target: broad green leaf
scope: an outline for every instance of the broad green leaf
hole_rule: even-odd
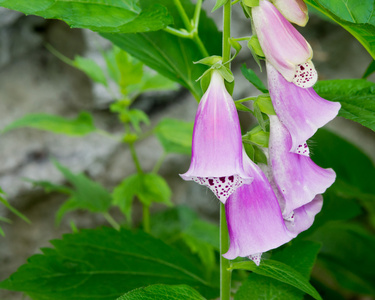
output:
[[[241,71],[244,77],[251,83],[259,90],[264,93],[268,93],[268,91],[264,84],[263,83],[255,73],[252,69],[248,69],[245,63],[241,67]]]
[[[267,148],[268,147],[269,139],[269,132],[264,132],[260,126],[257,126],[248,132],[242,137],[242,141],[246,143],[250,143],[258,146]]]
[[[158,299],[169,300],[202,300],[206,299],[197,292],[197,291],[190,287],[185,285],[152,285],[147,287],[141,288],[131,291],[124,295],[118,298],[117,300],[154,300]]]
[[[190,155],[191,153],[192,140],[193,128],[194,126],[192,122],[187,122],[175,119],[164,118],[166,119],[161,120],[154,130],[156,135],[163,147],[166,153],[178,153]]]
[[[103,33],[102,35],[127,52],[164,76],[188,88],[198,100],[202,94],[199,83],[196,81],[203,73],[208,68],[199,64],[193,64],[194,61],[198,61],[204,57],[211,55],[220,55],[221,51],[221,36],[212,20],[207,17],[203,10],[200,15],[198,33],[209,55],[203,54],[192,40],[177,37],[164,31],[132,34],[111,34]],[[184,24],[177,9],[172,0],[142,0],[142,7],[148,7],[153,3],[158,3],[164,5],[172,16],[174,20],[173,27],[177,29],[185,28]],[[193,18],[194,12],[194,6],[189,0],[182,0],[181,2],[189,18]]]
[[[254,112],[252,110],[241,103],[237,102],[235,102],[236,109],[239,111],[249,112],[253,114]]]
[[[305,2],[324,14],[340,25],[350,33],[361,43],[375,60],[375,33],[374,0],[360,0],[362,1],[354,0],[336,1],[326,0],[305,0]]]
[[[340,102],[342,106],[339,113],[339,116],[355,121],[375,131],[375,84],[366,80],[360,79],[351,79],[347,80],[336,80],[320,81],[313,87],[319,95],[324,98],[331,101]]]
[[[100,83],[106,86],[108,85],[107,80],[103,71],[100,67],[94,60],[86,58],[80,56],[76,56],[73,62],[74,66],[82,71],[95,82]]]
[[[165,7],[159,4],[152,5],[143,10],[141,8],[138,0],[132,0],[110,1],[106,0],[84,1],[72,0],[68,1],[62,0],[0,0],[0,5],[7,8],[20,11],[26,14],[31,14],[43,17],[47,19],[59,19],[64,21],[72,27],[79,28],[87,28],[95,31],[115,33],[116,32],[139,32],[159,30],[172,23],[172,18]]]
[[[92,299],[113,300],[134,289],[154,284],[183,284],[191,286],[204,296],[211,299],[218,296],[218,288],[207,283],[202,276],[202,269],[175,249],[141,231],[134,232],[123,229],[119,231],[109,228],[102,228],[93,230],[84,230],[76,234],[65,234],[61,240],[50,241],[55,248],[42,248],[43,254],[36,254],[28,259],[28,263],[22,266],[8,279],[0,283],[0,288],[17,291],[22,291],[34,299],[53,300],[81,300]]]
[[[27,115],[22,118],[15,121],[5,127],[2,131],[2,133],[18,128],[28,127],[51,132],[58,134],[62,134],[74,136],[82,136],[90,133],[96,130],[95,126],[94,126],[92,117],[89,113],[85,112],[81,112],[77,118],[73,120],[66,119],[62,117],[54,115],[42,114],[33,114]]]
[[[362,77],[364,79],[365,79],[371,75],[371,74],[375,72],[375,60],[373,60],[369,65],[365,72],[364,73]]]
[[[373,253],[375,253],[375,239],[374,235],[357,224],[353,224],[340,222],[332,222],[326,224],[317,230],[310,238],[311,239],[322,243],[322,248],[319,257],[319,262],[343,288],[348,290],[363,294],[373,295],[375,292],[375,288],[373,284],[375,281],[375,276],[374,272],[375,260]]]
[[[134,174],[124,179],[113,191],[113,202],[120,207],[121,211],[125,214],[129,221],[131,219],[131,211],[133,198],[137,197],[143,204],[148,206],[155,202],[163,203],[169,206],[172,205],[171,200],[171,191],[165,180],[159,175],[152,173],[146,174]]]
[[[252,273],[242,285],[239,289],[235,296],[235,300],[247,300],[249,294],[255,299],[261,299],[265,300],[278,299],[299,300],[303,299],[304,292],[288,284],[279,281],[273,278],[267,277]],[[273,259],[291,266],[308,280],[321,246],[318,243],[309,241],[301,241],[293,240],[291,245],[279,250],[275,254],[271,254]]]
[[[263,260],[260,265],[261,266],[256,266],[253,261],[247,261],[237,262],[232,264],[231,269],[242,269],[254,272],[254,273],[272,278],[284,283],[288,284],[310,295],[315,299],[322,299],[318,293],[315,289],[303,275],[291,267],[285,264],[278,261],[272,260]]]
[[[65,213],[71,210],[80,209],[84,209],[88,210],[92,212],[100,212],[102,213],[107,212],[111,204],[112,200],[110,193],[106,189],[96,182],[91,180],[83,174],[76,174],[72,173],[69,169],[63,166],[56,161],[53,161],[55,165],[73,187],[71,191],[71,198],[66,202],[62,205],[57,213],[57,222],[59,222]]]

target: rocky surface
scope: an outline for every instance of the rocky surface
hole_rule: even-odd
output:
[[[48,246],[48,240],[59,237],[63,232],[70,232],[69,220],[73,220],[78,227],[92,227],[107,223],[102,216],[79,212],[71,213],[59,227],[54,227],[54,214],[66,198],[57,194],[46,195],[26,182],[21,178],[46,179],[58,183],[64,180],[49,159],[53,157],[76,172],[82,171],[111,189],[125,177],[135,171],[128,149],[105,136],[93,134],[80,138],[67,137],[29,129],[18,129],[1,136],[0,151],[0,185],[8,195],[10,202],[29,218],[32,223],[27,224],[0,207],[0,215],[11,218],[15,222],[11,225],[4,224],[5,238],[0,238],[0,280],[5,279],[41,247]],[[116,134],[121,133],[121,126],[108,110],[111,97],[100,87],[91,83],[85,75],[62,62],[45,49],[44,43],[49,43],[66,56],[73,58],[75,54],[84,54],[102,63],[96,45],[108,46],[108,44],[95,34],[83,30],[71,29],[62,22],[45,20],[31,16],[26,17],[19,13],[0,8],[0,128],[28,113],[43,112],[74,118],[82,110],[90,111],[94,117],[96,126]],[[321,79],[346,78],[357,78],[361,76],[371,59],[361,45],[342,29],[330,23],[312,17],[306,29],[301,30],[314,48],[314,61]],[[211,220],[217,220],[218,212],[217,200],[203,188],[195,184],[184,182],[176,175],[185,171],[189,164],[189,158],[181,155],[168,155],[160,173],[166,177],[173,190],[173,202],[178,203],[188,203]],[[164,117],[170,117],[193,121],[197,102],[185,91],[180,90],[166,94],[147,95],[139,100],[139,105],[151,113],[152,126]],[[328,126],[357,144],[375,161],[375,144],[374,133],[352,122],[338,118]],[[150,137],[136,145],[144,169],[150,170],[163,151],[156,138]],[[234,66],[237,87],[234,97],[239,98],[255,95],[256,91],[247,84],[240,74],[239,69],[242,63],[255,68],[248,51],[244,47]],[[243,19],[241,11],[234,11],[235,23],[233,36],[248,35],[249,22]],[[12,300],[23,299],[20,294],[0,291],[0,299]],[[242,121],[249,126],[251,122],[247,114],[241,114]],[[213,16],[220,24],[221,12],[217,11]],[[140,207],[135,207],[135,220],[141,213]],[[265,78],[265,73],[259,73],[261,78]]]

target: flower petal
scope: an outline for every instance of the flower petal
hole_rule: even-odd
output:
[[[294,210],[293,215],[290,220],[286,220],[285,224],[290,232],[297,234],[310,228],[314,221],[316,214],[320,212],[323,204],[323,199],[322,195],[316,195],[314,199],[310,202],[305,205]]]
[[[245,184],[238,188],[228,199],[225,205],[228,228],[230,239],[230,248],[223,256],[228,259],[233,259],[239,256],[244,257],[248,257],[256,261],[258,257],[260,258],[261,253],[277,247],[291,240],[295,235],[289,232],[285,226],[277,199],[266,177],[259,167],[249,159],[244,152],[244,167],[249,176],[255,178],[251,184]]]
[[[284,76],[287,81],[292,82],[299,69],[298,65],[303,64],[312,59],[313,52],[309,44],[304,38],[275,7],[269,2],[264,0],[260,0],[259,6],[252,8],[252,15],[255,28],[261,46],[267,60]],[[317,76],[313,76],[313,78],[317,78]],[[312,85],[316,82],[311,82]]]
[[[191,164],[189,170],[184,174],[179,175],[185,180],[193,180],[210,188],[224,204],[227,198],[236,188],[244,183],[250,183],[252,179],[247,176],[243,170],[242,157],[242,142],[241,131],[237,111],[234,102],[225,87],[223,79],[218,72],[213,72],[210,85],[200,101],[195,120],[193,135]]]
[[[312,201],[316,195],[324,193],[327,188],[332,185],[335,180],[336,174],[332,169],[324,169],[318,166],[307,156],[289,152],[292,142],[291,137],[287,129],[279,120],[276,116],[269,116],[271,129],[269,143],[269,164],[272,169],[272,175],[274,183],[278,190],[276,193],[280,202],[280,206],[284,217],[288,218],[294,210]],[[277,193],[280,193],[280,197]]]
[[[318,129],[336,117],[341,106],[338,102],[331,102],[324,99],[317,95],[313,88],[304,89],[300,88],[284,79],[282,75],[268,62],[267,67],[268,85],[272,102],[276,113],[280,120],[290,133],[292,138],[292,144],[289,150],[296,152],[299,145],[303,145]]]
[[[304,2],[303,0],[272,0],[272,1],[275,6],[287,20],[298,25],[303,27],[307,24],[308,20],[308,11],[307,6]]]

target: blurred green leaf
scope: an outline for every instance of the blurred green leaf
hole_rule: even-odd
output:
[[[95,131],[96,129],[93,122],[92,116],[87,112],[81,112],[77,118],[73,120],[66,119],[62,117],[54,115],[42,114],[33,114],[27,115],[22,118],[15,121],[5,127],[1,132],[4,133],[14,129],[19,128],[27,127],[52,132],[58,134],[62,134],[74,136],[82,136],[90,133]]]
[[[324,98],[331,101],[339,102],[342,106],[339,112],[339,116],[355,121],[375,131],[375,83],[362,79],[348,79],[344,80],[334,80],[320,81],[313,87],[319,95]]]
[[[53,161],[57,169],[63,174],[65,178],[73,187],[71,191],[71,197],[62,205],[57,213],[56,221],[59,223],[66,212],[73,210],[80,209],[85,209],[91,212],[107,212],[111,204],[112,200],[110,193],[103,187],[98,183],[90,179],[83,174],[76,174],[72,173],[69,169],[63,166],[56,161]]]
[[[266,300],[277,299],[302,300],[303,298],[304,292],[288,284],[279,281],[273,278],[262,276],[255,273],[251,273],[241,286],[235,296],[235,300],[246,300],[250,294],[255,299],[262,299]],[[320,245],[314,242],[306,241],[298,241],[294,240],[291,246],[286,247],[271,256],[272,258],[293,267],[297,271],[307,279],[309,279],[311,271],[320,248]]]
[[[165,180],[159,175],[152,173],[146,174],[134,174],[124,179],[113,191],[113,202],[120,207],[121,211],[125,214],[129,221],[131,220],[132,202],[135,196],[145,205],[149,206],[154,202],[162,203],[169,206],[172,205],[171,198],[171,191]]]
[[[50,241],[55,248],[42,248],[43,254],[37,254],[29,258],[28,263],[22,266],[10,278],[0,282],[0,288],[16,291],[22,291],[34,299],[53,300],[73,300],[95,299],[112,300],[134,289],[154,284],[186,284],[194,288],[204,296],[211,299],[217,297],[219,292],[218,288],[205,281],[202,276],[202,268],[173,248],[154,238],[140,231],[134,232],[123,229],[119,231],[108,228],[101,228],[93,230],[83,230],[76,234],[64,234],[62,240],[56,240]]]
[[[372,60],[372,61],[369,65],[362,77],[364,79],[365,79],[371,75],[371,74],[375,72],[375,60]]]
[[[73,63],[74,66],[82,71],[95,82],[100,83],[106,86],[108,85],[107,80],[103,71],[100,67],[94,60],[86,58],[79,56],[75,56]]]
[[[0,0],[0,5],[7,8],[20,11],[26,14],[33,14],[48,19],[59,19],[64,21],[73,28],[86,28],[95,31],[115,33],[113,32],[139,32],[159,30],[173,22],[172,18],[164,6],[157,4],[148,7],[142,10],[138,0],[127,0],[115,1],[97,0],[92,2],[75,0],[71,1],[57,0]]]
[[[216,4],[215,5],[211,11],[212,12],[213,12],[222,6],[228,1],[230,0],[216,0]]]
[[[47,181],[36,181],[29,179],[25,179],[25,181],[31,182],[34,187],[39,187],[43,188],[46,193],[55,192],[63,193],[66,194],[71,195],[73,192],[73,190],[65,186],[61,185],[57,185],[51,182]]]
[[[245,63],[241,67],[241,71],[244,77],[251,83],[260,91],[264,93],[268,93],[268,90],[263,83],[255,73],[252,69],[248,69]]]
[[[118,298],[117,300],[154,300],[158,299],[169,300],[202,300],[206,299],[197,292],[197,291],[190,287],[185,285],[152,285],[147,287],[141,288],[131,291],[124,295]]]
[[[140,133],[141,131],[140,124],[142,123],[146,123],[144,124],[149,125],[150,123],[150,121],[147,115],[147,114],[140,110],[136,109],[129,109],[131,110],[126,110],[122,115],[126,116],[130,121],[136,132]]]
[[[319,257],[319,262],[331,275],[336,282],[344,289],[358,293],[372,295],[375,293],[375,288],[373,284],[375,280],[374,268],[375,264],[375,236],[363,228],[359,225],[355,224],[340,222],[330,222],[321,227],[308,238],[322,243],[322,248]]]
[[[161,120],[155,128],[155,133],[157,137],[162,145],[166,153],[178,153],[190,155],[191,153],[192,137],[194,124],[191,122],[187,122],[175,119],[166,118]]]
[[[202,75],[207,68],[200,64],[193,64],[194,61],[198,61],[207,55],[202,54],[198,47],[192,40],[177,37],[164,31],[157,32],[130,34],[110,34],[102,33],[103,36],[111,41],[115,44],[159,73],[171,80],[175,81],[189,89],[198,100],[202,94],[199,83],[195,81]],[[199,35],[209,55],[220,55],[221,51],[221,36],[216,27],[215,23],[207,17],[203,10],[200,15],[199,25],[198,29]],[[142,7],[149,7],[152,3],[157,3],[167,7],[168,11],[172,16],[174,20],[173,27],[177,29],[185,28],[184,24],[173,0],[142,0]],[[189,18],[193,18],[195,7],[189,0],[182,0],[181,2]]]
[[[261,264],[258,266],[252,261],[248,261],[236,262],[232,264],[231,269],[242,269],[254,272],[254,273],[272,278],[284,283],[288,284],[308,294],[314,298],[320,300],[322,299],[318,293],[315,289],[309,282],[307,278],[293,268],[288,265],[278,261],[274,260],[262,260]]]
[[[6,195],[2,189],[0,187],[0,203],[1,203],[14,214],[23,220],[28,223],[31,223],[29,219],[12,206],[10,204],[6,199],[5,197]],[[3,220],[4,222],[4,219]]]
[[[361,43],[375,60],[375,25],[374,10],[375,8],[373,0],[360,0],[362,1],[354,0],[338,1],[322,0],[305,0],[305,2],[327,16],[340,25],[350,33]]]

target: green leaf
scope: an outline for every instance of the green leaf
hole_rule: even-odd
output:
[[[202,93],[199,83],[195,80],[203,74],[207,67],[199,64],[193,64],[194,61],[198,61],[207,55],[201,53],[198,47],[192,40],[178,37],[164,31],[157,32],[130,34],[109,34],[103,33],[102,35],[127,52],[164,76],[184,86],[190,90],[197,99],[202,95]],[[198,32],[205,47],[210,55],[220,55],[221,51],[221,36],[216,27],[215,23],[207,17],[203,10],[200,15]],[[179,13],[174,4],[174,0],[142,0],[142,6],[148,7],[153,3],[159,3],[165,6],[174,19],[174,28],[179,29],[185,27]],[[189,18],[193,18],[195,6],[188,0],[182,0],[181,2]]]
[[[197,291],[190,287],[185,285],[152,285],[147,287],[141,288],[131,291],[124,295],[118,298],[117,300],[153,300],[157,299],[170,300],[202,300],[206,299],[197,292]]]
[[[134,232],[123,229],[119,231],[108,228],[101,228],[93,230],[84,230],[79,233],[63,235],[63,239],[50,241],[55,248],[42,248],[43,254],[36,254],[28,259],[28,263],[22,266],[8,279],[0,283],[0,288],[16,291],[22,291],[34,299],[53,300],[79,300],[94,299],[113,300],[134,289],[154,284],[185,284],[194,288],[204,296],[211,299],[217,297],[219,291],[217,287],[212,286],[202,278],[202,269],[189,259],[181,254],[175,249],[141,231]]]
[[[54,161],[55,166],[64,176],[73,187],[71,194],[71,198],[66,202],[62,205],[57,213],[57,222],[59,222],[65,213],[71,210],[81,209],[85,209],[94,212],[107,212],[111,204],[112,200],[110,193],[106,189],[96,182],[93,181],[87,177],[83,174],[76,174],[72,173],[69,169],[63,166],[56,161]]]
[[[136,109],[131,109],[124,112],[124,113],[130,121],[136,132],[140,133],[141,131],[140,125],[141,123],[145,123],[147,125],[151,124],[150,123],[150,121],[147,115],[147,114],[140,110]]]
[[[338,115],[359,123],[375,131],[375,84],[366,80],[360,79],[349,79],[347,80],[336,80],[320,81],[313,87],[319,95],[324,98],[331,101],[340,102],[342,106]]]
[[[12,206],[10,204],[5,198],[6,195],[0,187],[0,203],[1,203],[14,214],[16,215],[23,220],[28,223],[31,223],[29,219]],[[4,222],[4,219],[3,220]]]
[[[87,1],[69,0],[71,1],[57,0],[0,0],[0,5],[7,8],[20,11],[26,14],[31,14],[43,17],[49,19],[59,19],[64,21],[72,27],[79,28],[86,28],[95,31],[115,33],[113,32],[140,32],[158,30],[162,29],[173,22],[172,18],[165,7],[159,4],[152,5],[141,11],[138,0],[109,1],[103,0]]]
[[[302,300],[304,293],[298,289],[288,284],[279,281],[273,278],[267,277],[252,273],[241,286],[235,296],[235,300],[244,300],[248,299],[248,295],[252,295],[252,298],[268,300],[275,299]],[[306,241],[293,241],[291,246],[286,247],[272,256],[273,259],[287,264],[291,266],[300,273],[307,279],[309,279],[311,271],[320,248],[320,245],[314,242]]]
[[[85,112],[81,112],[77,118],[73,120],[66,119],[62,117],[54,115],[42,114],[33,114],[27,115],[22,118],[15,121],[5,127],[2,131],[2,133],[18,128],[28,127],[51,132],[58,134],[62,134],[74,136],[82,136],[90,133],[96,130],[95,126],[94,126],[92,117],[89,113]]]
[[[171,200],[171,191],[165,180],[159,175],[152,173],[146,174],[135,174],[123,180],[113,191],[113,200],[114,204],[118,205],[127,218],[131,221],[131,210],[133,198],[136,196],[143,204],[148,206],[155,202],[162,203],[169,206],[172,205]]]
[[[187,122],[179,120],[166,118],[161,120],[154,130],[156,135],[163,147],[166,153],[177,153],[189,155],[191,154],[192,141],[192,137],[194,124],[191,122]]]
[[[373,60],[369,65],[362,77],[364,79],[365,79],[371,75],[371,74],[375,72],[375,60]]]
[[[229,0],[216,0],[216,3],[214,7],[211,11],[212,12],[213,12],[224,5],[226,2],[231,1]]]
[[[374,268],[375,264],[375,258],[373,254],[375,251],[375,239],[374,235],[358,225],[354,224],[339,222],[332,222],[326,224],[317,230],[310,238],[311,239],[322,243],[322,248],[319,257],[319,262],[331,275],[335,281],[341,285],[344,289],[363,294],[373,295],[375,292],[374,284],[375,280]]]
[[[107,80],[102,69],[100,67],[94,60],[86,58],[79,56],[75,56],[73,63],[74,66],[82,71],[94,81],[98,83],[100,83],[106,86],[108,85]]]
[[[55,192],[63,193],[66,194],[71,195],[73,192],[73,190],[65,186],[61,185],[57,185],[51,182],[47,181],[36,181],[29,179],[25,179],[25,181],[32,183],[34,187],[39,187],[43,188],[46,193]]]
[[[355,37],[366,49],[375,60],[375,26],[374,9],[375,9],[373,0],[363,0],[361,1],[355,0],[337,1],[323,0],[305,0],[305,2],[324,14],[340,25]]]
[[[254,112],[249,108],[241,103],[237,102],[235,102],[236,109],[240,111],[249,112],[253,114]]]
[[[266,87],[265,87],[263,83],[255,73],[252,69],[248,69],[245,63],[241,67],[241,71],[244,77],[251,83],[259,90],[264,93],[268,93],[268,91]]]
[[[276,115],[276,113],[273,106],[272,101],[269,95],[262,94],[264,95],[260,95],[256,98],[255,102],[259,107],[260,111],[268,115]]]
[[[291,267],[285,264],[278,261],[272,260],[263,260],[260,265],[261,266],[256,266],[254,262],[250,261],[246,261],[238,262],[232,264],[231,269],[242,269],[254,272],[254,273],[276,279],[281,282],[286,283],[310,295],[315,299],[322,299],[318,293],[315,289],[303,275]]]
[[[262,147],[266,148],[268,147],[269,139],[269,132],[264,132],[260,126],[257,126],[245,134],[242,138],[243,142],[251,143],[252,144]]]

